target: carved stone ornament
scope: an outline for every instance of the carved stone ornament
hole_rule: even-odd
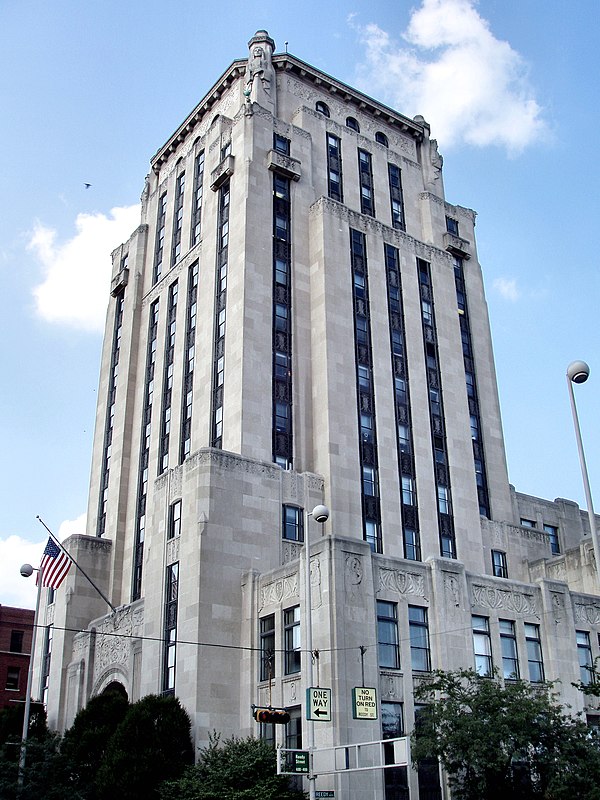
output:
[[[166,555],[166,561],[167,565],[175,563],[179,561],[180,537],[178,536],[171,539],[167,542]]]
[[[383,697],[391,699],[398,699],[397,678],[396,674],[389,674],[381,673],[381,693]]]
[[[96,629],[96,640],[94,674],[96,680],[101,675],[111,666],[119,665],[128,669],[132,643],[134,637],[140,634],[140,630],[143,619],[143,609],[129,606],[106,617]]]
[[[446,607],[450,613],[456,613],[456,610],[460,608],[461,604],[461,595],[459,579],[454,574],[446,573],[444,576],[444,587]]]
[[[318,556],[310,558],[310,574],[311,596],[312,608],[315,609],[320,608],[322,604],[321,568],[320,560]]]
[[[291,574],[275,580],[261,587],[260,591],[259,610],[268,606],[280,604],[283,601],[291,597],[299,597],[298,584],[298,574],[295,572]]]
[[[483,585],[473,584],[472,589],[472,606],[481,606],[485,608],[507,610],[525,616],[534,616],[539,619],[540,614],[536,600],[533,594],[509,590],[505,590]]]
[[[551,595],[551,599],[552,607],[554,618],[555,623],[559,624],[564,621],[565,613],[565,602],[564,597],[562,593],[556,593],[552,592]]]
[[[364,577],[364,569],[361,557],[355,554],[347,554],[345,560],[344,581],[346,597],[351,601],[355,601],[361,593],[363,577]]]
[[[303,546],[297,542],[289,541],[283,541],[282,552],[282,562],[284,565],[288,563],[293,560],[297,559],[300,555],[302,551]]]
[[[198,451],[184,462],[184,468],[187,473],[200,466],[209,465],[217,475],[233,471],[261,476],[267,479],[274,479],[281,475],[281,468],[273,464],[249,459],[234,454],[211,448],[206,448]]]
[[[593,604],[579,602],[575,602],[574,607],[574,613],[576,622],[580,622],[596,626],[600,625],[600,606]]]
[[[412,594],[424,597],[425,593],[424,576],[420,574],[398,569],[391,569],[379,568],[379,590],[383,589],[400,592],[402,594]]]

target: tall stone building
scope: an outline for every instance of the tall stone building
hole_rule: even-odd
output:
[[[248,58],[234,61],[153,158],[143,193],[140,225],[115,253],[102,361],[86,536],[71,537],[66,546],[117,607],[114,614],[75,569],[45,611],[52,652],[38,678],[48,692],[48,721],[63,730],[90,697],[117,683],[133,701],[148,693],[176,693],[192,717],[197,745],[205,744],[210,731],[264,735],[292,748],[307,740],[305,697],[310,649],[314,686],[332,688],[331,722],[314,722],[317,748],[378,740],[412,730],[415,714],[412,687],[432,668],[468,666],[535,681],[561,679],[565,700],[582,710],[585,698],[572,687],[599,653],[600,601],[587,519],[574,502],[542,500],[517,493],[508,481],[488,316],[474,234],[475,212],[445,200],[441,157],[424,118],[410,119],[289,54],[276,54],[269,34],[259,30],[250,42]],[[319,777],[318,789],[338,789],[337,797],[403,797],[436,796],[437,771],[376,771]],[[377,689],[377,718],[354,719],[351,689],[365,685]],[[252,704],[287,707],[292,717],[288,726],[260,726],[252,717]],[[310,538],[312,649],[308,643],[303,559]],[[329,506],[330,518],[320,525],[308,512],[320,503]]]

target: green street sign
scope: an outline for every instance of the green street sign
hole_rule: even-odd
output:
[[[297,774],[309,774],[309,751],[288,751],[286,754],[286,762],[287,771]]]

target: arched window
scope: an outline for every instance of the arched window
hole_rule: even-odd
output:
[[[389,147],[389,143],[387,137],[383,132],[379,131],[375,133],[375,141],[380,144],[384,145],[385,147]]]
[[[320,113],[321,113],[326,117],[330,118],[330,112],[328,107],[324,102],[320,101],[318,101],[315,106],[315,110]]]
[[[357,132],[357,133],[360,132],[360,127],[358,121],[353,117],[347,117],[346,120],[346,126],[351,129]]]

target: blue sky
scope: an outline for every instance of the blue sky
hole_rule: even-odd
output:
[[[0,470],[0,604],[33,605],[34,588],[17,573],[22,561],[39,562],[45,533],[35,516],[39,514],[56,533],[83,532],[80,519],[86,508],[100,354],[111,250],[136,227],[138,203],[150,159],[232,60],[247,55],[247,42],[257,29],[267,28],[280,52],[286,48],[302,59],[412,116],[422,114],[430,123],[443,157],[447,200],[476,209],[479,258],[483,267],[493,335],[510,479],[518,490],[547,498],[566,497],[585,504],[564,375],[569,362],[580,357],[591,365],[591,377],[576,391],[593,493],[600,480],[600,435],[596,414],[600,376],[598,307],[600,274],[593,242],[600,216],[600,174],[594,133],[599,130],[600,8],[599,0],[472,0],[338,0],[334,3],[229,2],[226,7],[191,0],[88,0],[0,0],[0,100],[2,109],[0,179],[0,353],[3,375],[0,412],[3,452]]]

